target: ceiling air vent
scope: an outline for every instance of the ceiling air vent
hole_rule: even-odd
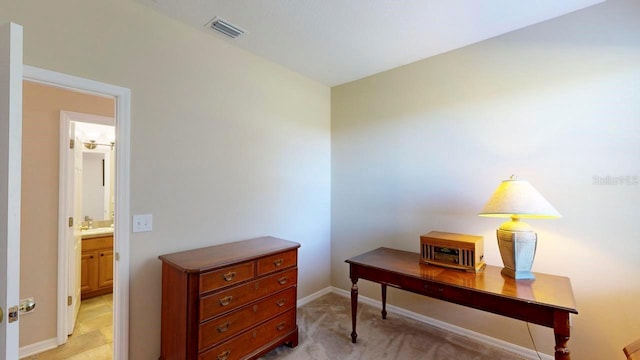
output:
[[[217,31],[231,38],[235,39],[244,34],[244,30],[230,23],[225,20],[218,17],[214,17],[206,26],[209,28]]]

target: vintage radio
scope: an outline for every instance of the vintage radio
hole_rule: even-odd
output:
[[[464,270],[471,272],[478,272],[483,270],[485,266],[484,260],[483,237],[472,235],[451,233],[435,231],[432,231],[427,234],[421,235],[420,238],[421,251],[420,262],[423,263]]]

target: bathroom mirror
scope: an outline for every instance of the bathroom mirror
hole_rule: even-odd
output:
[[[96,149],[92,151],[83,151],[83,194],[82,199],[83,203],[82,210],[83,216],[87,216],[94,220],[111,220],[113,191],[112,186],[111,170],[112,158],[110,151],[102,151]]]
[[[82,152],[82,180],[80,185],[82,196],[82,220],[103,221],[112,221],[114,212],[115,200],[114,196],[115,170],[115,127],[106,125],[80,122],[75,122],[75,137]]]
[[[86,151],[82,153],[82,210],[83,216],[87,216],[94,220],[111,220],[110,198],[111,188],[111,157],[109,152],[95,151]]]

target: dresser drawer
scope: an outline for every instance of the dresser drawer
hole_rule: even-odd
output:
[[[217,293],[205,296],[200,299],[200,322],[226,312],[231,311],[250,302],[265,296],[296,285],[297,281],[297,268],[289,270],[271,275],[267,277],[221,291]]]
[[[247,355],[259,348],[278,338],[286,335],[295,329],[296,310],[292,309],[285,313],[253,329],[249,330],[230,340],[199,355],[199,360],[235,360],[244,358]]]
[[[239,264],[214,271],[201,274],[200,279],[200,294],[204,293],[252,279],[254,277],[255,261],[248,262]]]
[[[257,275],[259,276],[267,274],[287,268],[292,267],[297,265],[297,250],[292,250],[290,251],[266,257],[258,260],[257,263]]]
[[[201,350],[220,342],[240,332],[254,324],[259,323],[271,317],[296,307],[296,288],[292,287],[284,291],[269,297],[265,299],[237,310],[227,315],[213,319],[200,325],[199,340],[199,349]]]

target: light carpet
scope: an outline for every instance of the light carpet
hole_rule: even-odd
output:
[[[386,321],[381,318],[380,309],[362,303],[358,303],[357,328],[358,336],[356,345],[351,342],[351,320],[350,299],[332,293],[323,296],[303,306],[298,309],[299,345],[293,349],[286,346],[280,346],[264,356],[263,360],[282,359],[290,360],[305,359],[325,360],[344,359],[388,359],[409,360],[413,359],[460,360],[523,360],[520,356],[475,341],[469,338],[448,332],[418,321],[393,313],[388,313]]]

